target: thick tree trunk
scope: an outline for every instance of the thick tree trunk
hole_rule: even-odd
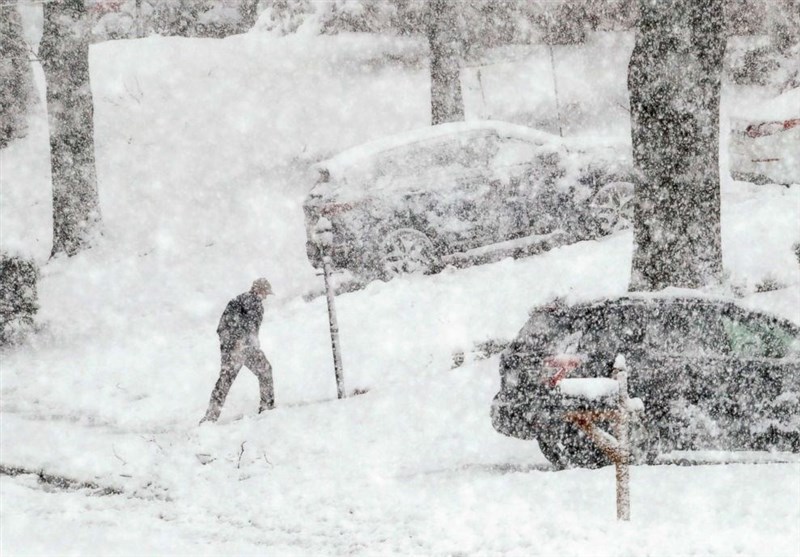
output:
[[[47,105],[49,118],[53,199],[53,255],[64,253],[70,256],[90,246],[92,238],[99,226],[100,216],[94,152],[93,105],[89,69],[90,22],[82,0],[66,0],[61,2],[51,2],[44,5],[44,30],[39,52],[47,83]]]
[[[135,0],[135,10],[136,36],[138,38],[142,38],[145,36],[143,15],[142,6],[142,0]]]
[[[33,77],[26,44],[24,40],[19,15],[16,8],[9,3],[0,8],[0,149],[4,148],[14,139],[24,137],[27,132],[27,118],[29,105],[34,101]]]
[[[432,125],[448,122],[464,120],[464,107],[460,79],[460,67],[462,46],[457,19],[456,6],[452,0],[430,0],[427,31],[430,52],[431,98],[431,115]]]
[[[722,0],[640,0],[641,18],[629,67],[628,82],[631,110],[633,154],[638,176],[635,190],[634,243],[631,290],[658,290],[670,286],[694,288],[719,283],[722,271],[720,224],[719,128],[720,83],[724,50]]]
[[[258,0],[242,0],[239,6],[239,9],[242,17],[241,21],[240,32],[246,32],[253,28],[258,18]]]

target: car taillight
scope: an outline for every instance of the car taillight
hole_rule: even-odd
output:
[[[800,127],[800,118],[781,121],[766,122],[758,124],[752,124],[746,127],[745,133],[748,137],[755,138],[767,136],[783,131],[791,129],[796,127]]]
[[[585,360],[584,356],[577,354],[559,354],[545,358],[543,362],[546,372],[543,380],[549,387],[553,388],[557,386],[560,381],[566,377],[575,369],[582,365]]]

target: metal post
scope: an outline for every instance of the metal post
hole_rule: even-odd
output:
[[[340,350],[339,343],[339,332],[335,306],[333,287],[330,280],[331,264],[331,259],[329,255],[323,255],[323,271],[326,291],[327,305],[329,317],[329,324],[333,356],[337,389],[337,397],[341,399],[346,397],[346,393],[344,384]]]
[[[332,261],[330,256],[333,240],[332,225],[327,218],[321,217],[316,224],[314,232],[314,239],[322,254],[323,270],[329,320],[329,324],[338,398],[341,399],[346,397],[339,340],[339,331],[335,307],[334,290],[331,280]]]
[[[553,46],[549,44],[549,52],[553,76],[555,98],[559,136],[563,138],[563,132],[561,119],[560,104],[558,89],[557,80],[556,70],[554,60]]]

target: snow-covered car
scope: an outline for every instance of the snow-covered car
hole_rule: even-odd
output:
[[[787,185],[800,184],[800,87],[788,91],[757,108],[751,108],[749,112],[732,118],[731,123],[732,128],[729,147],[731,175],[734,179],[761,184],[771,183]]]
[[[601,409],[602,402],[588,402],[571,396],[560,387],[565,378],[611,378],[615,359],[620,353],[627,359],[629,394],[643,400],[645,410],[633,432],[634,452],[641,461],[652,462],[659,455],[676,450],[763,450],[800,451],[800,328],[787,321],[741,307],[732,301],[703,298],[688,292],[676,295],[644,294],[573,305],[554,303],[534,310],[519,334],[500,356],[501,387],[493,402],[491,412],[493,427],[502,434],[521,439],[536,439],[545,457],[558,468],[579,466],[594,467],[609,463],[606,457],[565,416],[567,411]]]
[[[332,227],[333,243],[331,253],[334,269],[347,270],[364,279],[386,279],[407,272],[433,273],[447,264],[473,257],[482,262],[488,245],[503,248],[511,255],[519,256],[580,239],[593,238],[630,226],[633,190],[630,180],[630,147],[594,141],[568,142],[552,134],[503,122],[483,121],[445,124],[408,132],[356,147],[316,166],[318,180],[304,202],[308,258],[315,267],[321,267],[321,252],[314,233],[320,218],[325,217]]]

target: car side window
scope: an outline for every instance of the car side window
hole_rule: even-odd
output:
[[[779,322],[757,317],[752,319],[742,315],[724,317],[723,323],[731,350],[735,355],[754,358],[783,358],[789,356],[796,356],[800,350],[800,339],[787,327],[783,327]]]

